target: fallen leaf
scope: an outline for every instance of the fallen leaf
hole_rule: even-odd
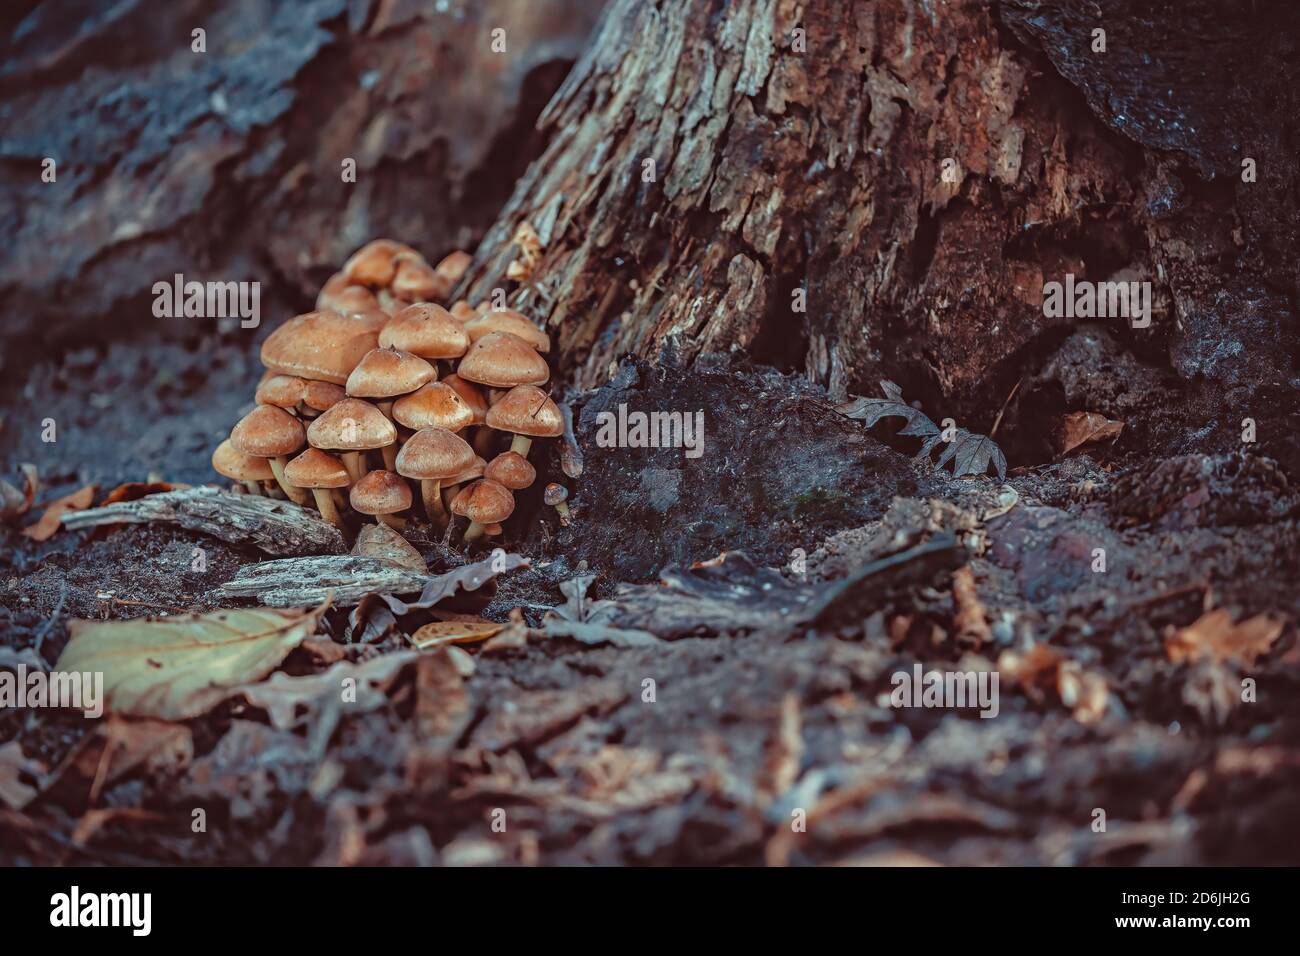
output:
[[[1058,438],[1058,455],[1062,456],[1082,445],[1117,438],[1123,430],[1124,422],[1110,420],[1098,413],[1083,411],[1075,411],[1065,415],[1062,421]]]
[[[907,425],[897,433],[904,436],[924,438],[923,446],[917,457],[928,454],[941,437],[941,429],[921,411],[907,404],[898,385],[886,380],[881,382],[882,391],[885,395],[885,399],[860,397],[836,407],[837,412],[849,418],[863,421],[867,428],[871,428],[884,417],[900,417],[905,419]]]
[[[149,778],[183,769],[191,762],[194,753],[192,731],[183,724],[157,720],[130,720],[110,714],[107,719],[98,723],[93,732],[85,735],[52,773],[42,789],[71,807],[95,804],[102,790],[140,767]]]
[[[71,835],[72,842],[78,846],[86,846],[103,827],[110,823],[124,821],[145,824],[156,824],[165,823],[168,818],[156,812],[136,807],[110,807],[90,810],[81,817]]]
[[[344,708],[351,713],[363,713],[380,707],[387,701],[387,692],[403,668],[416,662],[421,656],[418,651],[406,651],[373,657],[361,663],[342,661],[317,674],[301,676],[291,676],[282,672],[274,674],[269,680],[235,689],[252,705],[266,711],[273,727],[282,730],[294,728],[304,719],[318,720],[320,712],[328,708],[336,713]],[[349,693],[345,702],[345,690]]]
[[[373,558],[403,567],[409,568],[423,574],[428,574],[428,568],[423,556],[401,534],[382,523],[376,523],[363,526],[351,551],[353,555]]]
[[[0,521],[9,521],[22,515],[29,511],[39,488],[38,468],[32,464],[26,463],[20,466],[25,478],[25,492],[20,492],[6,481],[0,480]]]
[[[501,631],[505,625],[480,619],[466,621],[439,621],[423,625],[407,639],[416,647],[423,650],[450,644],[471,643],[486,640]]]
[[[105,710],[123,714],[179,721],[203,714],[247,682],[261,680],[307,637],[314,633],[327,604],[315,609],[284,611],[264,608],[216,611],[208,614],[109,622],[71,621],[71,638],[55,668],[60,670],[104,673]]]
[[[984,606],[979,598],[972,568],[967,564],[953,572],[952,590],[956,612],[954,619],[954,628],[958,641],[963,644],[977,648],[991,640],[991,633]]]
[[[133,482],[121,484],[108,493],[104,500],[100,503],[100,507],[119,502],[137,500],[148,495],[167,492],[190,487],[186,485],[149,481],[151,482]]]
[[[23,529],[22,534],[34,541],[41,542],[46,541],[58,531],[64,514],[73,510],[83,510],[89,507],[93,501],[97,486],[89,485],[50,503],[41,517],[37,522]]]
[[[1203,615],[1188,627],[1179,629],[1169,628],[1165,638],[1165,650],[1170,660],[1176,663],[1201,659],[1236,660],[1247,665],[1253,664],[1258,658],[1267,654],[1286,626],[1286,619],[1273,613],[1262,613],[1234,624],[1228,608],[1218,608]]]
[[[935,468],[941,468],[951,459],[955,478],[970,475],[983,475],[991,464],[995,469],[1000,480],[1005,480],[1006,468],[1006,460],[1004,454],[991,438],[961,429],[957,429],[957,434],[948,444],[936,463]]]
[[[22,810],[38,792],[35,784],[45,774],[45,766],[38,760],[24,756],[20,743],[16,740],[0,746],[0,801],[15,810]],[[23,777],[32,779],[32,783],[25,783]]]

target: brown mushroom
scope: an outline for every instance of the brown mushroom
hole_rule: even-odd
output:
[[[342,270],[351,283],[377,288],[387,287],[392,282],[397,270],[396,256],[404,252],[415,252],[409,247],[390,239],[376,239],[363,246],[348,259]]]
[[[562,436],[564,430],[563,421],[559,408],[541,389],[531,385],[521,385],[513,388],[487,411],[486,422],[490,428],[514,433],[511,450],[526,458],[529,453],[532,437],[549,438]]]
[[[389,288],[395,297],[411,302],[427,302],[433,299],[444,297],[450,288],[450,284],[434,270],[422,256],[415,251],[399,253],[394,259],[396,270]]]
[[[312,312],[294,317],[271,333],[262,345],[261,360],[268,369],[286,375],[343,385],[351,372],[365,355],[377,346],[378,333],[366,324],[349,318],[337,312],[325,310]]]
[[[555,508],[559,517],[562,526],[568,526],[571,520],[571,512],[567,505],[568,491],[563,485],[553,482],[548,484],[544,490],[543,499],[544,503]]]
[[[277,406],[305,417],[311,417],[328,408],[345,396],[345,389],[332,383],[308,380],[293,376],[273,373],[263,378],[256,390],[255,399],[258,403]]]
[[[349,498],[352,508],[362,514],[374,516],[377,520],[398,531],[406,524],[403,519],[394,517],[397,513],[409,509],[412,503],[412,494],[409,486],[398,474],[385,470],[376,470],[368,473],[351,488]]]
[[[267,459],[244,454],[235,449],[230,440],[221,441],[213,453],[211,461],[214,470],[225,477],[241,482],[249,493],[255,495],[262,494],[259,482],[273,480],[274,474]]]
[[[246,455],[267,459],[276,480],[287,496],[297,504],[307,504],[307,495],[288,481],[284,473],[284,467],[288,456],[299,450],[306,440],[302,423],[282,409],[271,405],[259,405],[237,424],[230,435],[230,441],[235,450]]]
[[[458,476],[474,464],[475,456],[471,446],[455,434],[443,428],[432,427],[419,430],[404,444],[396,459],[396,471],[402,476],[420,481],[422,501],[430,521],[440,526],[446,523],[447,517],[440,495],[440,481]]]
[[[485,425],[489,405],[485,395],[478,386],[453,373],[443,379],[443,383],[457,392],[473,412],[474,418],[471,424],[479,427],[472,443],[477,453],[485,456],[490,448],[491,432]]]
[[[345,532],[346,528],[336,508],[330,489],[347,487],[350,483],[349,473],[338,459],[314,447],[310,447],[285,465],[285,475],[294,486],[311,489],[319,511],[324,518]]]
[[[470,518],[470,524],[464,535],[464,540],[469,542],[483,534],[484,526],[505,521],[514,510],[515,502],[511,492],[496,482],[484,479],[475,482],[460,491],[452,501],[451,510],[456,514]]]
[[[440,260],[435,269],[436,273],[448,281],[448,291],[462,278],[472,261],[472,255],[462,250],[455,250]]]
[[[429,360],[457,358],[464,355],[470,345],[470,338],[465,328],[438,304],[418,303],[406,307],[394,315],[379,335],[379,345],[403,350]]]
[[[457,492],[458,485],[483,477],[486,463],[482,457],[475,455],[474,462],[470,467],[453,478],[442,482],[442,499],[444,507],[448,509]]]
[[[459,364],[457,374],[463,379],[497,388],[511,388],[520,384],[541,385],[549,379],[549,369],[537,351],[524,340],[509,332],[496,331],[485,334],[474,343]]]
[[[548,335],[525,316],[513,310],[494,310],[470,319],[464,323],[464,330],[467,334],[471,343],[494,331],[500,331],[512,333],[525,341],[539,352],[548,352],[550,348],[550,340]]]
[[[344,273],[340,272],[330,277],[322,287],[316,301],[316,309],[321,310],[333,310],[345,315],[355,312],[362,312],[378,308],[378,302],[373,292],[363,286],[352,284]]]
[[[449,307],[449,312],[455,320],[463,324],[477,317],[480,313],[466,301],[459,300]]]
[[[437,377],[436,368],[425,360],[408,352],[391,348],[377,348],[366,355],[348,377],[347,390],[350,397],[377,399],[376,404],[382,413],[391,419],[394,398],[414,391]],[[397,448],[384,445],[383,455],[386,468],[392,471]]]
[[[474,423],[474,413],[459,393],[444,382],[428,382],[416,391],[396,399],[393,403],[391,411],[393,419],[399,424],[416,431],[433,427],[445,429],[456,433]]]
[[[310,444],[316,448],[341,451],[344,464],[353,481],[358,481],[364,471],[360,458],[360,452],[390,446],[396,441],[396,427],[374,404],[359,399],[344,398],[314,420],[307,429],[306,436]]]
[[[523,489],[532,485],[536,478],[536,471],[533,465],[524,457],[512,451],[507,451],[494,458],[485,468],[483,477],[494,481],[513,491]]]

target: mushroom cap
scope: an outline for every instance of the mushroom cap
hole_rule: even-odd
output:
[[[566,501],[569,496],[569,492],[564,486],[554,482],[550,482],[544,490],[543,499],[545,504],[549,506],[554,506]]]
[[[384,470],[374,470],[362,477],[351,489],[349,497],[351,506],[358,512],[369,515],[390,514],[408,509],[412,503],[412,495],[410,487],[397,473]]]
[[[366,354],[352,371],[347,380],[346,391],[349,396],[364,398],[387,398],[412,392],[437,377],[436,368],[424,359],[409,352],[393,348],[376,348]]]
[[[470,343],[470,338],[465,328],[438,304],[418,303],[402,309],[388,322],[379,334],[379,345],[403,350],[428,359],[458,358],[466,353]]]
[[[459,322],[464,323],[478,316],[479,312],[471,306],[464,300],[459,300],[450,306],[449,311],[453,318]]]
[[[483,477],[486,465],[485,460],[476,454],[474,460],[474,464],[465,471],[448,480],[447,484],[459,484]]]
[[[524,340],[509,332],[494,331],[485,334],[474,343],[459,364],[457,374],[470,381],[499,388],[508,388],[523,384],[537,385],[545,383],[549,377],[549,368],[539,354]]]
[[[230,442],[236,450],[246,455],[264,458],[272,458],[291,454],[301,448],[305,440],[304,428],[299,420],[282,409],[272,405],[260,405],[236,424],[230,436]]]
[[[225,477],[240,481],[262,481],[273,480],[274,474],[266,458],[247,455],[235,449],[232,442],[228,439],[221,442],[214,451],[211,461],[213,469]]]
[[[474,412],[455,390],[442,382],[429,382],[414,392],[396,399],[392,408],[392,416],[401,425],[416,430],[427,428],[440,428],[455,432],[474,423]]]
[[[385,447],[396,441],[396,427],[374,404],[354,398],[344,398],[325,411],[307,427],[307,440],[316,448],[358,451]]]
[[[564,433],[563,419],[557,405],[540,389],[531,385],[521,385],[513,388],[501,398],[488,411],[485,422],[490,428],[533,437],[546,438],[558,437]]]
[[[375,287],[387,287],[396,275],[397,265],[394,261],[397,255],[404,252],[415,252],[409,247],[390,239],[376,239],[364,245],[347,260],[342,271],[351,283]]]
[[[472,424],[479,425],[484,424],[489,406],[488,402],[482,391],[474,384],[465,380],[458,375],[454,373],[445,378],[442,383],[454,390],[470,409],[473,415]]]
[[[452,500],[451,509],[455,514],[467,517],[472,521],[481,524],[490,524],[506,520],[513,511],[515,505],[514,498],[510,491],[495,481],[483,479],[466,486]]]
[[[285,465],[284,473],[287,480],[291,485],[302,488],[329,488],[346,487],[350,482],[350,478],[342,463],[335,457],[314,447],[310,447]]]
[[[525,458],[514,451],[507,451],[497,456],[485,468],[484,477],[500,484],[508,489],[517,490],[531,486],[536,478],[536,468]]]
[[[271,333],[261,347],[261,360],[268,369],[283,374],[343,385],[362,357],[377,346],[377,332],[366,324],[330,310],[321,310],[294,317]]]
[[[355,322],[363,324],[368,331],[373,331],[377,335],[391,319],[391,314],[377,303],[370,308],[349,312],[346,317]]]
[[[335,272],[321,288],[316,301],[316,309],[321,310],[331,310],[346,314],[356,311],[377,308],[378,303],[373,293],[367,287],[352,284],[344,272]]]
[[[332,383],[310,380],[302,380],[303,384],[302,395],[302,402],[310,408],[320,411],[327,410],[347,396],[344,387]]]
[[[472,261],[472,255],[462,250],[455,250],[440,260],[434,270],[449,281],[448,286],[452,286],[462,278]]]
[[[539,352],[548,352],[550,348],[550,337],[529,319],[516,311],[506,310],[488,312],[470,319],[464,323],[464,329],[472,343],[494,330],[512,333],[525,341]]]
[[[447,278],[438,274],[418,253],[402,253],[395,257],[396,271],[390,287],[394,296],[413,302],[427,302],[433,299],[444,297],[450,289],[452,282]]]
[[[405,443],[396,458],[396,471],[403,476],[419,480],[452,478],[471,467],[476,457],[471,446],[458,436],[442,427],[420,429]]]
[[[260,382],[255,393],[255,400],[258,404],[271,405],[287,409],[296,407],[303,398],[304,380],[296,376],[272,373]]]

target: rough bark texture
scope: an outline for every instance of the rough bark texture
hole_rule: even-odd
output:
[[[1080,278],[1152,280],[1157,312],[1149,330],[1110,325],[1124,348],[1180,374],[1255,388],[1294,376],[1296,167],[1289,129],[1275,120],[1297,116],[1296,93],[1284,80],[1295,59],[1287,4],[1146,3],[1129,0],[940,4],[907,0],[740,0],[734,3],[620,0],[608,8],[586,53],[540,118],[550,146],[524,177],[482,247],[464,288],[473,301],[501,285],[552,329],[579,385],[600,383],[623,352],[653,354],[674,335],[686,357],[730,348],[807,375],[837,395],[871,390],[882,372],[908,382],[909,392],[986,427],[1017,379],[1061,343],[1076,320],[1043,318],[1042,284],[1071,272]],[[506,284],[514,229],[527,220],[545,245],[534,288]],[[1260,182],[1245,185],[1235,173],[1244,154],[1256,156]],[[1107,54],[1089,52],[1095,22],[1110,30]],[[807,314],[791,310],[796,289],[806,289]],[[946,157],[960,166],[956,182],[941,176]],[[794,50],[797,29],[806,31],[806,53]]]
[[[409,242],[433,258],[474,242],[496,213],[516,176],[539,147],[531,122],[579,53],[601,5],[600,0],[547,0],[541,3],[391,0],[239,0],[235,2],[123,0],[112,4],[81,2],[40,5],[0,40],[0,159],[7,189],[0,192],[0,224],[7,248],[0,258],[0,364],[15,365],[26,355],[142,328],[160,337],[195,336],[213,330],[189,320],[158,320],[151,314],[151,285],[180,271],[188,279],[261,281],[266,326],[308,306],[323,280],[358,246],[381,233]],[[505,28],[509,55],[492,53],[490,30]],[[205,28],[207,53],[191,52],[191,30]],[[57,182],[41,182],[41,161],[56,160]],[[356,182],[342,182],[343,159],[356,160]]]
[[[409,594],[420,591],[429,576],[372,558],[353,556],[316,556],[301,559],[265,562],[246,566],[232,579],[220,587],[224,598],[256,598],[260,604],[275,607],[304,607],[316,605],[329,598],[334,606],[352,606],[369,593]]]
[[[275,555],[316,555],[345,551],[344,538],[336,527],[321,519],[317,513],[291,503],[258,496],[229,494],[208,485],[147,496],[133,501],[116,503],[104,507],[68,513],[63,520],[64,529],[72,531],[111,525],[157,522],[176,525],[236,544],[250,544],[267,553]]]

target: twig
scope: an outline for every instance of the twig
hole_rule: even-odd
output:
[[[1023,376],[1017,382],[1005,400],[994,422],[990,431],[989,436],[991,439],[996,434],[1007,408],[1023,382]]]

